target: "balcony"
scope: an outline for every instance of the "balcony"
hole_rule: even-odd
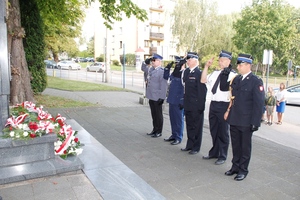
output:
[[[149,11],[163,12],[164,12],[164,10],[162,6],[157,6],[159,7],[152,7],[148,8],[151,10]]]
[[[158,26],[163,27],[164,25],[163,20],[159,21],[158,20],[156,21],[151,21],[149,24],[152,26]]]
[[[150,47],[149,50],[149,54],[152,55],[155,53],[157,53],[157,47]]]
[[[160,41],[164,40],[164,34],[162,33],[158,33],[150,32],[150,40],[153,40]]]

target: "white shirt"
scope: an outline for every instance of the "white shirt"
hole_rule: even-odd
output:
[[[275,96],[277,101],[285,101],[286,100],[285,96],[287,91],[286,89],[281,90],[283,91],[278,90]]]
[[[211,99],[212,101],[225,102],[229,102],[230,98],[230,94],[231,95],[229,91],[221,91],[219,85],[215,94],[212,94]],[[212,89],[217,79],[221,72],[222,71],[215,71],[208,75],[207,84],[210,92]],[[229,83],[236,75],[236,73],[232,72],[230,72],[230,73],[227,80]]]

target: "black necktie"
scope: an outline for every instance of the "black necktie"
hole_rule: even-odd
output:
[[[220,73],[211,91],[214,95],[215,94],[217,90],[217,88],[220,82],[220,75],[221,75]]]

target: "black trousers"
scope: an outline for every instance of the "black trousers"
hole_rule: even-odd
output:
[[[208,154],[210,157],[217,158],[221,160],[226,160],[228,151],[229,143],[229,125],[224,119],[224,114],[228,108],[229,102],[223,102],[211,101],[210,105],[209,116],[209,121],[210,131],[212,139],[212,143],[213,145]]]
[[[251,156],[252,142],[252,137],[253,133],[250,129],[250,125],[249,127],[239,126],[230,126],[230,132],[232,147],[233,157],[232,162],[232,166],[231,170],[240,173],[238,174],[243,174],[247,175],[248,173],[248,167],[250,160]]]
[[[203,111],[200,111],[197,110],[193,111],[183,111],[185,112],[186,122],[187,138],[188,138],[186,146],[187,149],[190,149],[196,151],[200,151],[201,144],[202,140],[203,128],[204,119],[204,115]]]
[[[152,120],[153,128],[152,132],[153,131],[157,133],[162,133],[163,125],[163,120],[162,103],[161,105],[157,102],[159,101],[149,100],[149,105],[150,105]]]

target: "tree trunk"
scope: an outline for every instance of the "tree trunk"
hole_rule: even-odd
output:
[[[26,60],[24,48],[23,43],[23,39],[25,36],[25,32],[21,25],[20,8],[19,4],[19,0],[9,0],[10,5],[9,6],[9,12],[7,24],[8,34],[8,51],[10,55],[10,59],[11,75],[12,79],[10,85],[10,104],[13,105],[27,101],[34,101],[34,97],[30,82],[31,78]]]

